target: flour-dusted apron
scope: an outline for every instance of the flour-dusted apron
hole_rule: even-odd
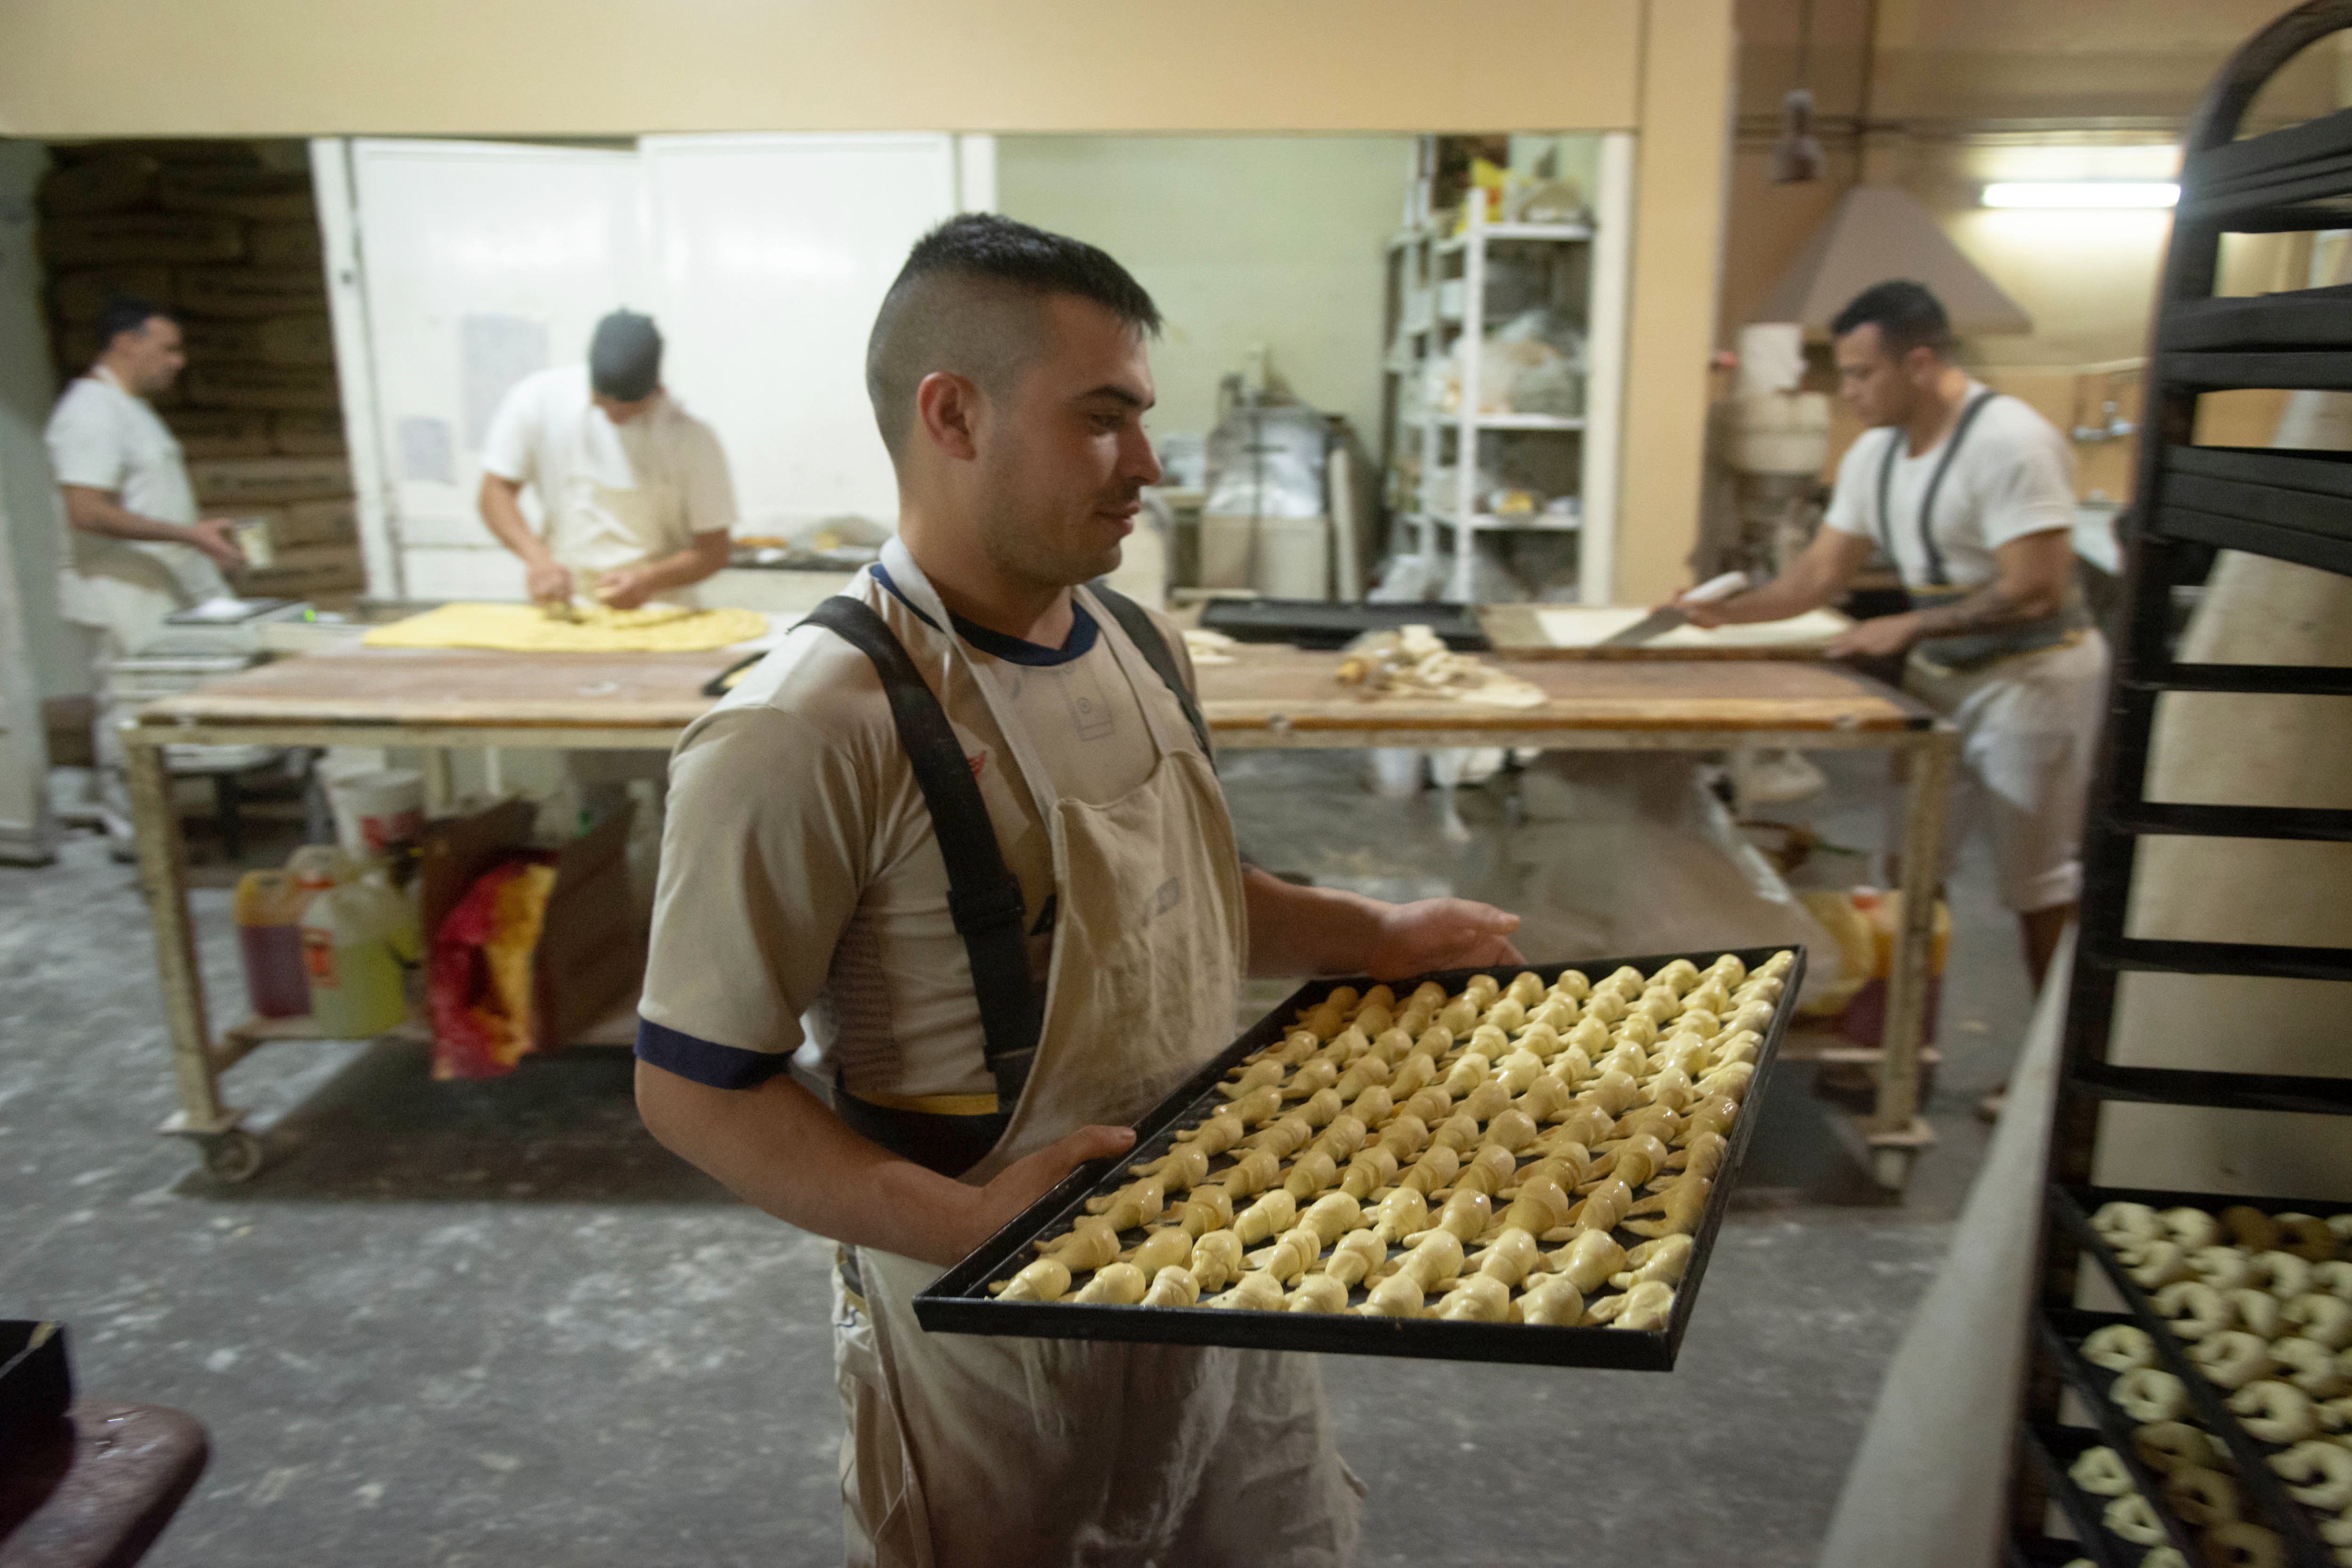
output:
[[[837,1366],[849,1430],[842,1457],[845,1534],[852,1563],[972,1568],[1000,1564],[1334,1564],[1353,1561],[1361,1488],[1337,1455],[1316,1363],[1307,1357],[1220,1349],[927,1334],[910,1303],[940,1270],[900,1257],[858,1248],[853,1280],[836,1287]],[[1101,626],[1136,697],[1158,758],[1150,777],[1123,797],[1100,805],[1061,797],[1012,703],[982,668],[971,671],[1050,829],[1058,909],[1039,1050],[1003,1140],[966,1177],[977,1183],[1087,1123],[1131,1123],[1229,1041],[1247,940],[1238,856],[1211,763],[1169,713],[1172,701],[1111,615],[1097,610]],[[950,619],[908,553],[894,539],[885,563],[909,601],[944,628]],[[970,661],[952,636],[950,658]]]

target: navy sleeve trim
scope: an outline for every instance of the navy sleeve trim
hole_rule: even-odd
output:
[[[790,1058],[787,1054],[759,1052],[717,1044],[640,1017],[634,1052],[638,1058],[695,1082],[717,1089],[745,1089],[753,1088],[789,1069]]]

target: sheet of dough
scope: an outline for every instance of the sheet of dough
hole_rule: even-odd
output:
[[[1763,647],[1808,645],[1830,641],[1851,626],[1852,621],[1841,613],[1823,609],[1780,621],[1725,626],[1709,630],[1685,625],[1640,645],[1656,648]],[[1648,609],[1611,606],[1548,606],[1536,611],[1545,639],[1555,647],[1584,647],[1595,646],[1644,617]]]
[[[535,605],[457,603],[370,630],[362,640],[369,647],[472,648],[522,652],[682,652],[718,649],[761,637],[770,629],[766,615],[736,607],[697,611],[656,607],[624,611],[600,607],[583,609],[578,623],[550,618]]]

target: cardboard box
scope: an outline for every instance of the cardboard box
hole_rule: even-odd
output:
[[[534,1033],[538,1050],[551,1050],[597,1023],[641,984],[646,959],[647,931],[632,891],[626,855],[632,811],[625,809],[556,851],[556,876],[534,958]],[[421,912],[427,941],[477,878],[514,849],[528,848],[536,809],[529,801],[508,801],[478,814],[432,824],[420,850]]]
[[[194,461],[188,465],[188,477],[198,501],[206,508],[282,504],[294,501],[334,500],[350,496],[352,489],[349,462],[343,458],[271,456],[238,458],[215,458]]]

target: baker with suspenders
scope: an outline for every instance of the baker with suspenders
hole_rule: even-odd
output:
[[[1125,1150],[1130,1123],[1233,1039],[1244,973],[1408,974],[1448,965],[1517,965],[1513,915],[1456,899],[1398,905],[1281,882],[1239,859],[1181,640],[1163,620],[1102,585],[1158,468],[1141,421],[1154,396],[1145,347],[1160,319],[1148,293],[1101,250],[992,216],[963,215],[919,241],[879,311],[867,350],[867,386],[901,491],[898,536],[682,738],[676,754],[636,1056],[639,1110],[661,1142],[774,1216],[841,1243],[835,1283],[835,1367],[846,1429],[840,1474],[850,1563],[926,1565],[1105,1563],[1326,1564],[1352,1561],[1361,1488],[1339,1459],[1313,1359],[1265,1352],[927,1334],[910,1310],[913,1295],[1082,1163]],[[803,1044],[830,1108],[786,1070]]]
[[[1699,625],[1777,620],[1838,601],[1875,552],[1895,561],[1911,603],[1904,613],[1861,621],[1831,649],[1832,655],[1907,655],[1906,687],[1959,727],[1962,748],[1946,845],[1947,864],[1977,821],[1990,826],[2000,895],[2020,918],[2028,967],[2037,988],[2080,895],[2080,836],[2108,655],[2075,586],[2072,538],[2074,506],[2072,453],[2059,432],[2022,401],[1989,391],[1953,362],[1948,317],[1931,293],[1916,282],[1886,281],[1863,292],[1832,322],[1843,394],[1872,427],[1843,456],[1823,527],[1799,558],[1772,583],[1721,603],[1688,606]]]

